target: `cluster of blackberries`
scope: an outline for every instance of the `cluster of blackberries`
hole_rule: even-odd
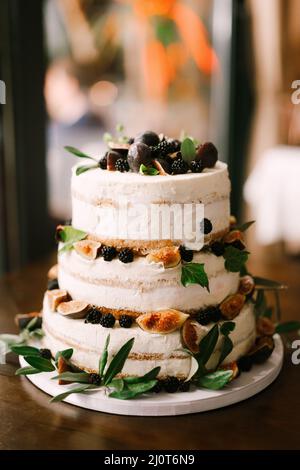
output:
[[[160,393],[158,392],[164,391],[168,393],[175,393],[179,391],[181,392],[185,392],[189,391],[190,387],[190,382],[188,381],[186,382],[175,377],[171,376],[164,380],[158,380],[157,384],[153,387],[152,391],[155,393]]]
[[[115,318],[113,314],[109,313],[104,314],[94,307],[92,307],[88,312],[85,319],[85,323],[98,324],[106,328],[113,328],[115,324]],[[119,325],[123,328],[130,328],[133,322],[133,318],[128,315],[121,315],[119,319]]]
[[[202,310],[196,315],[196,319],[199,324],[203,325],[207,325],[212,322],[216,323],[217,322],[221,319],[221,312],[218,306],[210,306],[205,309],[206,310]]]
[[[133,261],[134,257],[133,251],[131,249],[127,248],[122,249],[119,253],[117,251],[115,247],[109,246],[103,246],[100,251],[100,255],[102,256],[105,261],[111,261],[118,255],[119,260],[124,263],[129,263]]]

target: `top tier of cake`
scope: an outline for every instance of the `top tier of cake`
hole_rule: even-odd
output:
[[[94,169],[77,176],[74,167],[72,178],[72,223],[75,228],[82,230],[103,243],[122,247],[126,246],[144,252],[171,243],[189,245],[185,239],[172,236],[172,229],[170,239],[164,240],[160,237],[153,239],[150,235],[149,226],[152,222],[150,211],[147,220],[139,217],[139,224],[136,223],[136,214],[132,212],[132,225],[127,219],[126,228],[130,228],[125,237],[120,235],[120,227],[111,222],[112,213],[120,218],[122,226],[122,212],[125,203],[129,210],[134,210],[143,204],[146,209],[152,205],[168,207],[178,205],[190,204],[193,211],[196,204],[203,204],[204,211],[203,216],[210,221],[212,226],[210,232],[205,234],[205,244],[220,237],[228,231],[230,212],[230,183],[226,164],[218,161],[213,169],[206,168],[202,173],[190,173],[182,175],[152,176],[145,176],[135,173],[123,173],[98,169]],[[183,224],[182,233],[185,233],[184,225],[188,220],[183,216],[181,223]],[[202,243],[198,246],[194,244],[193,249],[201,249]],[[178,226],[179,220],[175,218],[174,225]]]

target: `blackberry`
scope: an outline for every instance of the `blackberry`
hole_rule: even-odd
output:
[[[193,173],[200,173],[202,172],[204,168],[201,161],[197,161],[193,160],[190,164],[190,168]]]
[[[102,157],[99,161],[99,167],[104,170],[105,169],[107,169],[107,154],[104,154],[106,155]]]
[[[128,138],[128,144],[130,145],[134,142],[134,138],[133,137],[129,137],[131,138]]]
[[[184,382],[186,381],[180,381],[178,389],[178,391],[183,392],[188,392],[190,388],[190,381]]]
[[[172,174],[183,174],[187,173],[188,169],[188,166],[186,162],[182,159],[176,159],[172,164],[171,166]]]
[[[123,328],[129,328],[131,327],[133,322],[133,318],[131,316],[127,315],[121,315],[119,319],[119,325]]]
[[[200,311],[196,316],[196,321],[200,324],[204,326],[209,324],[211,321],[210,313],[205,310],[202,311]]]
[[[163,389],[163,382],[162,380],[158,380],[156,384],[151,390],[152,392],[157,393],[161,392]]]
[[[90,384],[91,384],[95,385],[100,386],[101,382],[101,378],[99,374],[95,373],[90,373],[88,379]]]
[[[59,289],[59,287],[58,280],[56,279],[51,279],[50,281],[49,279],[47,286],[47,290],[50,290]]]
[[[219,308],[220,307],[215,306],[214,308],[213,306],[208,309],[210,309],[211,321],[214,321],[212,322],[217,323],[221,318],[221,312]]]
[[[101,249],[101,254],[103,257],[105,261],[110,261],[116,257],[117,253],[116,249],[114,247],[108,246],[103,246]]]
[[[205,234],[209,234],[211,232],[213,227],[211,221],[209,219],[205,218],[204,217],[200,223],[200,229],[201,233]]]
[[[242,372],[247,372],[251,370],[253,364],[252,363],[252,359],[248,356],[244,356],[237,360],[238,369]]]
[[[170,140],[164,140],[154,147],[152,145],[151,150],[153,155],[156,156],[166,156],[179,150],[176,141]]]
[[[216,306],[210,306],[206,308],[206,309],[199,312],[196,317],[197,322],[201,324],[202,325],[207,325],[211,322],[218,322],[221,318],[221,313],[218,307]]]
[[[124,172],[128,172],[130,168],[129,167],[128,161],[122,158],[121,158],[117,160],[115,164],[115,168],[117,171]]]
[[[179,388],[180,381],[175,377],[169,376],[164,382],[164,390],[168,393],[174,393],[178,391],[178,386]]]
[[[119,257],[119,260],[124,263],[129,263],[133,261],[134,257],[132,249],[126,248],[122,250],[121,250],[118,257]]]
[[[41,357],[42,357],[46,359],[51,359],[52,357],[51,351],[48,349],[40,349],[40,353]]]
[[[114,326],[115,322],[115,317],[110,313],[102,315],[102,316],[100,320],[101,327],[102,326],[106,328],[111,328]]]
[[[213,254],[215,254],[217,256],[222,256],[224,253],[225,248],[223,243],[219,241],[215,241],[217,242],[212,243],[211,247],[210,247]]]
[[[193,258],[193,251],[191,250],[186,249],[182,244],[179,248],[180,253],[182,260],[187,262],[191,262]]]
[[[99,324],[102,316],[102,314],[100,311],[95,308],[91,308],[88,313],[85,319],[85,323],[98,324]]]

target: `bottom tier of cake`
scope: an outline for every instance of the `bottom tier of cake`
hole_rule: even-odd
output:
[[[76,320],[64,317],[57,313],[50,310],[46,296],[43,307],[43,329],[45,333],[44,344],[55,355],[57,351],[73,348],[72,362],[76,367],[89,372],[97,372],[100,357],[108,334],[110,334],[109,355],[109,361],[128,339],[134,338],[134,344],[120,376],[142,376],[153,368],[160,366],[159,378],[165,378],[169,376],[174,376],[180,379],[188,378],[191,366],[191,356],[182,350],[183,344],[180,329],[168,334],[151,334],[141,329],[136,323],[130,328],[121,328],[117,322],[112,329],[105,328],[98,324],[85,323],[83,319]],[[247,302],[234,321],[236,325],[230,336],[234,347],[223,363],[225,365],[237,360],[248,352],[255,340],[256,334],[255,318],[252,304]],[[221,335],[214,351],[207,365],[208,369],[213,369],[217,366],[223,339]],[[204,326],[199,325],[199,340],[207,334],[214,324]]]

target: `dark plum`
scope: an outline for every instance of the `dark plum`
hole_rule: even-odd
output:
[[[142,133],[140,133],[135,137],[134,142],[140,142],[145,144],[149,146],[154,146],[158,145],[160,141],[159,137],[155,132],[151,131],[146,131]]]
[[[140,167],[143,163],[146,166],[150,166],[152,163],[152,156],[151,151],[149,146],[141,142],[134,142],[130,147],[128,153],[128,162],[131,170],[135,172],[139,172]]]

